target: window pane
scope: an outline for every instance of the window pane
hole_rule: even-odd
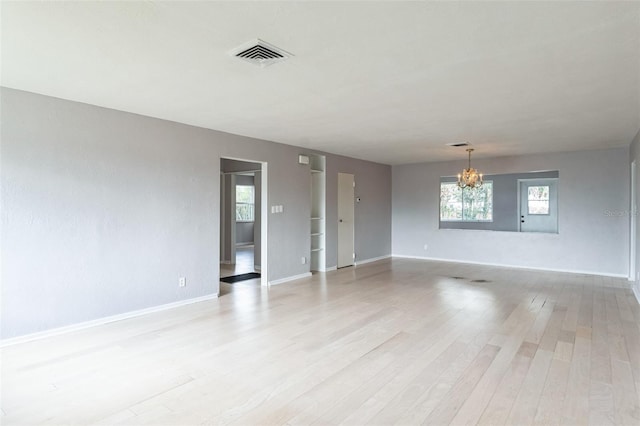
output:
[[[463,190],[458,187],[456,183],[441,183],[440,202],[440,220],[445,221],[492,221],[493,199],[492,181],[485,181],[482,187],[472,189],[468,188]]]
[[[530,186],[528,189],[528,200],[549,200],[549,186]]]
[[[254,186],[246,185],[236,185],[236,221],[254,221]]]
[[[462,192],[456,183],[441,183],[440,200],[440,220],[446,221],[449,220],[462,220]]]
[[[549,200],[528,200],[528,215],[544,215],[549,214]]]
[[[527,201],[529,215],[544,215],[549,214],[549,186],[529,186],[528,189],[528,203]]]
[[[236,203],[236,221],[254,221],[254,204],[242,204]]]
[[[492,182],[485,182],[482,187],[471,189],[463,189],[463,220],[468,221],[488,221],[492,220],[492,201],[493,199]]]
[[[254,186],[238,185],[236,187],[236,203],[254,203]]]

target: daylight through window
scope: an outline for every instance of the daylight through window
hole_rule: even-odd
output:
[[[527,204],[528,208],[528,215],[549,215],[549,194],[550,186],[529,186],[528,189],[528,200]]]
[[[485,181],[481,187],[472,189],[468,188],[461,190],[455,182],[442,182],[440,193],[440,221],[493,221],[493,181]]]
[[[252,222],[255,220],[254,211],[254,186],[246,185],[236,185],[236,222]]]

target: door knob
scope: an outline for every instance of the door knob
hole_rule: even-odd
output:
[[[521,223],[525,223],[525,220],[521,220]]]
[[[341,223],[344,221],[341,219],[339,219],[339,222]]]

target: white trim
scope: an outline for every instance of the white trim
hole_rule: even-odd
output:
[[[380,256],[378,257],[361,260],[355,262],[355,266],[358,266],[386,259],[391,258],[391,257],[390,253],[389,255]]]
[[[261,286],[268,287],[268,272],[269,262],[268,237],[269,215],[269,195],[268,176],[268,162],[261,162],[261,174],[260,178],[261,190],[261,230],[261,253]]]
[[[261,173],[261,267],[261,286],[268,286],[268,268],[269,264],[268,241],[268,230],[269,212],[268,208],[269,204],[268,193],[268,162],[245,158],[241,158],[222,155],[219,160],[226,159],[259,164],[261,165],[260,170],[255,170],[254,173],[260,171]],[[235,233],[235,222],[231,229],[232,233]],[[235,256],[235,246],[232,246],[233,251]],[[235,198],[235,191],[233,191],[233,195]],[[235,243],[235,234],[233,240]]]
[[[557,272],[588,275],[603,276],[618,278],[626,278],[628,274],[615,274],[603,272],[577,270],[565,269],[547,268],[527,266],[493,263],[473,261],[438,258],[395,254],[391,256],[395,258],[400,258],[424,260],[444,262],[468,264],[502,267],[517,269],[524,269],[540,271]]]
[[[269,281],[269,285],[275,285],[282,284],[287,282],[304,278],[310,277],[312,276],[311,272],[307,272],[305,273],[280,279],[271,281]]]
[[[326,272],[335,271],[337,270],[337,266],[333,265],[335,266],[326,267],[323,271],[320,272]]]
[[[255,172],[260,172],[263,170],[259,169],[254,170],[237,171],[233,172],[221,172],[222,174],[227,175],[244,175],[253,176]],[[256,161],[251,160],[237,160],[239,161],[255,163],[261,163]]]
[[[230,252],[229,255],[231,264],[236,264],[236,256],[237,236],[235,208],[236,204],[236,195],[237,177],[234,173],[228,177],[230,177],[230,205],[226,206],[229,214],[228,223],[224,223],[230,227],[230,240],[229,244],[230,248]]]
[[[0,340],[0,348],[12,345],[28,342],[81,330],[105,324],[141,316],[148,314],[167,310],[195,303],[201,302],[218,298],[218,292],[212,294],[203,296],[179,301],[124,313],[105,317],[39,332],[29,334]]]
[[[640,304],[640,285],[633,285],[632,288],[632,290],[638,303]]]
[[[220,215],[219,222],[219,226],[222,231],[219,236],[220,254],[219,252],[220,264],[230,264],[230,260],[226,260],[227,258],[226,254],[227,244],[225,235],[226,223],[226,206],[225,202],[226,196],[226,189],[225,174],[220,170],[220,204],[219,211]],[[222,167],[222,161],[220,161],[219,166]]]
[[[631,162],[630,173],[631,177],[630,188],[630,226],[629,269],[629,273],[628,277],[629,281],[636,281],[637,243],[637,201],[636,196],[637,192],[636,183],[636,162],[635,160]]]
[[[262,268],[258,265],[255,265],[254,263],[254,268],[256,271],[260,271],[261,269]]]

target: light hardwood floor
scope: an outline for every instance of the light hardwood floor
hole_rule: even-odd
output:
[[[623,424],[640,425],[640,309],[625,280],[602,277],[528,271],[457,264],[395,259],[319,275],[267,289],[243,285],[218,299],[2,349],[2,424],[91,424],[154,425],[227,424],[247,425],[404,424],[515,424]]]
[[[220,264],[220,278],[247,273],[251,272],[255,272],[254,261],[254,245],[248,246],[238,246],[236,249],[236,264]]]

